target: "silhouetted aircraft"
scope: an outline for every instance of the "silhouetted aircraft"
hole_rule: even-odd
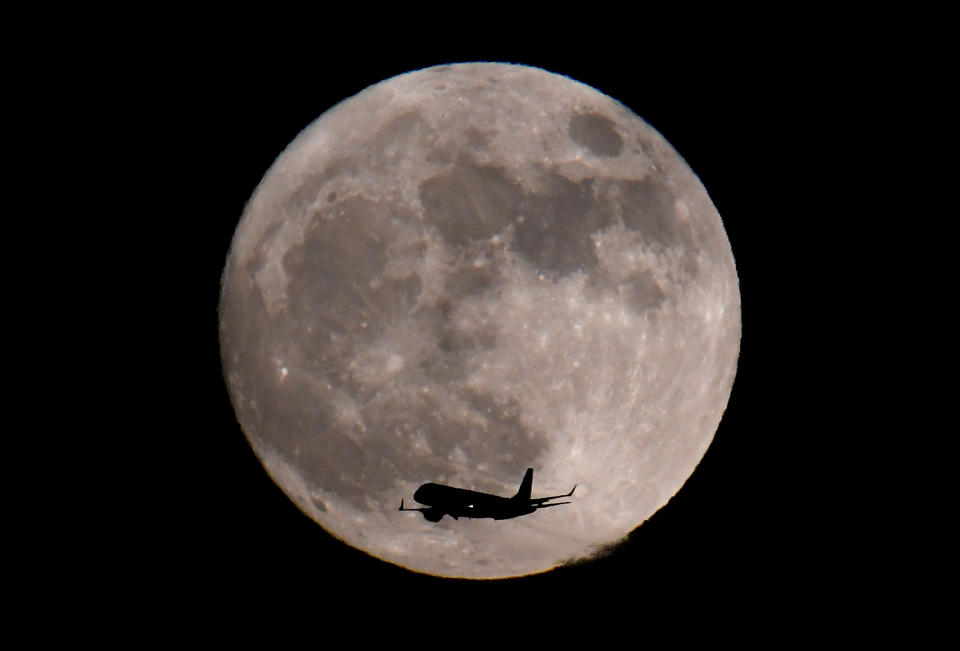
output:
[[[531,499],[533,469],[528,467],[517,493],[510,498],[432,483],[428,483],[419,487],[414,494],[414,500],[428,506],[417,508],[405,508],[402,500],[399,511],[420,511],[426,520],[433,522],[439,522],[445,515],[449,515],[456,520],[460,517],[477,518],[509,519],[532,513],[538,509],[571,503],[567,502],[545,503],[550,500],[572,496],[576,486],[567,494]]]

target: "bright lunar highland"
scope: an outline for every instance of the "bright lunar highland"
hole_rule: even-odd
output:
[[[268,473],[302,510],[336,537],[382,559],[423,573],[490,579],[541,572],[621,540],[667,502],[690,476],[713,438],[731,392],[740,343],[740,300],[734,260],[720,217],[699,180],[663,137],[624,106],[584,84],[528,66],[480,63],[435,67],[388,79],[337,105],[305,129],[276,160],[251,198],[235,234],[221,283],[220,336],[224,373],[239,422]],[[443,518],[438,524],[397,508],[423,483],[434,482],[507,496],[514,494],[527,467],[534,467],[533,497],[565,493],[578,484],[571,503],[506,521]]]

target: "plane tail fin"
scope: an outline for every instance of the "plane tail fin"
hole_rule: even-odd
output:
[[[533,470],[532,468],[528,468],[524,476],[519,489],[513,499],[520,501],[527,501],[530,499],[532,490]]]

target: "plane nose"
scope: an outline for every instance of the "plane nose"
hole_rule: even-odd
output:
[[[435,485],[430,483],[421,486],[416,490],[413,497],[418,502],[422,504],[433,504],[432,497],[435,493],[434,489]]]
[[[419,487],[415,492],[413,496],[416,501],[422,504],[427,504],[424,500],[428,494],[428,485],[425,484]]]

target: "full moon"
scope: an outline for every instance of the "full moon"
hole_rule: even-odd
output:
[[[335,106],[307,127],[275,161],[250,199],[235,233],[223,275],[219,320],[223,371],[239,423],[267,472],[300,509],[334,536],[376,557],[419,572],[451,577],[492,578],[543,572],[617,543],[664,505],[691,475],[713,438],[732,390],[740,341],[740,299],[733,255],[718,213],[696,175],[658,132],[616,100],[569,78],[521,65],[477,63],[435,67],[390,78]],[[433,482],[507,496],[514,494],[527,467],[534,468],[533,497],[563,494],[578,485],[571,503],[510,520],[444,518],[436,523],[397,508],[423,483]]]

